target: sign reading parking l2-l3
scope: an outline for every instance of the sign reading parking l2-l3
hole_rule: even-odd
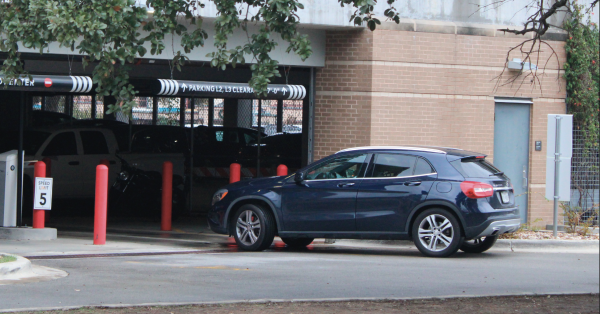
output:
[[[156,94],[160,96],[201,97],[234,98],[242,98],[247,99],[256,98],[253,88],[249,87],[248,84],[240,83],[200,82],[202,81],[184,81],[178,80],[158,79],[158,84],[154,86]],[[272,84],[267,87],[267,95],[264,99],[283,99],[300,100],[305,98],[306,94],[306,88],[301,85],[294,85]]]
[[[38,75],[34,75],[28,76],[24,75],[16,79],[9,80],[0,74],[0,90],[25,91],[50,92],[83,93],[89,93],[93,86],[92,79],[87,76],[64,76],[50,75],[46,76]]]

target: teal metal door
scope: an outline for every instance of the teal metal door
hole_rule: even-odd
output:
[[[495,107],[494,142],[494,165],[506,174],[510,179],[514,187],[516,197],[515,201],[520,210],[522,224],[527,222],[528,187],[529,161],[530,108],[530,104],[496,102]]]

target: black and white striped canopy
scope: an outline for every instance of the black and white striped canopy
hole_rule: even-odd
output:
[[[157,79],[158,84],[154,85],[153,89],[156,95],[163,96],[195,97],[236,98],[242,98],[247,99],[256,98],[254,91],[247,83],[229,83],[175,80]],[[299,100],[304,99],[307,93],[305,87],[301,85],[268,84],[266,99],[282,99]]]
[[[15,91],[55,92],[76,93],[89,93],[93,86],[91,77],[86,76],[65,76],[49,75],[45,76],[41,75],[22,76],[18,79],[10,80],[6,79],[5,76],[0,75],[0,91],[4,90]]]
[[[159,96],[190,97],[223,98],[234,98],[251,99],[256,98],[254,91],[247,83],[234,83],[191,81],[160,79],[155,80],[150,80],[150,88],[153,94]],[[93,87],[93,83],[91,78],[87,76],[76,76],[40,75],[22,76],[18,79],[14,80],[9,80],[0,74],[0,90],[63,93],[89,93]],[[267,96],[263,99],[278,99],[301,100],[305,98],[307,94],[306,87],[299,85],[269,84],[267,91]]]

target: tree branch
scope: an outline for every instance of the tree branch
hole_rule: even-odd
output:
[[[544,9],[544,1],[540,0],[540,3],[538,11],[529,17],[528,21],[525,24],[523,29],[519,30],[514,30],[506,28],[504,29],[499,29],[499,30],[507,33],[511,33],[519,35],[524,35],[531,32],[535,33],[535,37],[540,37],[546,33],[550,26],[547,20],[555,14],[559,8],[566,7],[568,4],[568,0],[558,0],[547,10]],[[596,3],[599,0],[595,0]],[[531,27],[528,26],[531,24]]]

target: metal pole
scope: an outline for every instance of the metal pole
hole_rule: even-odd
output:
[[[208,124],[206,124],[210,127],[213,127],[214,125],[214,98],[209,98],[208,107]]]
[[[193,210],[193,171],[194,165],[193,161],[194,155],[194,115],[196,98],[192,98],[190,101],[191,116],[190,139],[190,156],[189,163],[190,167],[189,174],[189,204],[190,212],[194,211]]]
[[[91,119],[94,120],[96,119],[96,115],[97,107],[96,99],[97,95],[95,94],[91,96]]]
[[[307,158],[308,156],[307,164],[314,161],[314,114],[315,92],[315,78],[316,74],[314,68],[310,67],[310,85],[309,100],[308,133],[308,151]]]
[[[22,215],[23,205],[22,207],[23,200],[22,196],[23,192],[23,156],[24,152],[23,150],[24,116],[25,96],[24,92],[20,92],[20,97],[19,120],[19,131],[18,154],[18,161],[17,184],[17,227],[23,227]]]
[[[261,128],[262,104],[262,100],[258,99],[258,117],[257,127],[258,131],[257,140],[257,162],[256,177],[259,178],[260,176],[260,157],[261,137],[261,133],[262,135]]]
[[[152,99],[153,106],[152,109],[152,125],[157,125],[158,113],[158,97],[154,96]]]
[[[67,99],[68,99],[68,113],[70,117],[69,119],[69,123],[71,126],[73,121],[74,103],[74,97],[73,95],[69,95]]]
[[[131,152],[132,150],[132,144],[133,126],[133,113],[132,111],[128,119],[128,151]]]
[[[283,101],[284,100],[280,99],[278,100],[277,101],[277,114],[276,129],[277,133],[279,133],[283,132]]]
[[[179,109],[180,117],[180,127],[185,127],[185,116],[186,102],[189,100],[186,98],[181,97],[180,100]],[[193,128],[193,125],[192,126]]]
[[[556,115],[556,130],[555,135],[556,133],[555,144],[555,170],[554,191],[554,206],[553,229],[553,235],[556,239],[557,235],[558,211],[559,191],[559,180],[560,172],[559,174],[560,164],[560,129],[561,121],[562,117]]]

